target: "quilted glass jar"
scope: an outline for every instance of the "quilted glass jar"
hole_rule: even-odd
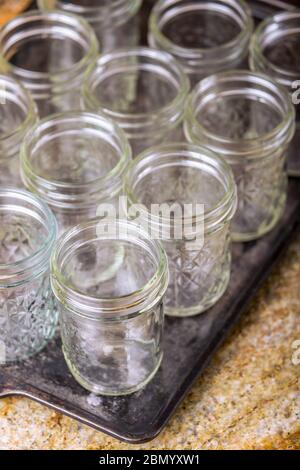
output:
[[[276,225],[284,210],[287,192],[287,180],[286,161],[289,145],[294,134],[295,124],[295,112],[287,92],[267,76],[246,71],[233,71],[214,75],[203,80],[197,85],[187,102],[185,129],[187,138],[194,143],[204,145],[223,156],[232,167],[238,189],[238,208],[233,223],[233,238],[238,241],[246,241],[256,239],[268,232]]]
[[[78,0],[38,0],[38,4],[42,10],[47,10],[56,9],[78,15],[87,20],[94,30],[101,46],[101,50],[105,52],[113,50],[120,47],[132,47],[138,45],[139,41],[139,19],[138,14],[141,4],[141,0],[90,0],[86,1]]]
[[[94,67],[90,70],[83,87],[83,98],[85,107],[89,110],[101,113],[115,120],[124,131],[129,139],[135,156],[142,150],[162,141],[179,140],[182,135],[182,125],[184,110],[184,105],[189,89],[189,82],[180,65],[167,53],[153,49],[140,47],[132,49],[121,49],[100,57]]]
[[[39,114],[41,118],[58,111],[78,109],[80,105],[80,95],[79,91],[82,84],[84,74],[89,65],[95,60],[98,52],[98,42],[92,29],[86,21],[78,17],[62,12],[48,12],[30,11],[9,21],[0,31],[0,72],[9,73],[23,84],[31,93],[38,106]]]
[[[41,121],[26,135],[21,150],[21,175],[26,188],[35,193],[50,206],[58,222],[59,233],[80,222],[96,217],[99,205],[109,203],[118,209],[118,197],[122,189],[123,175],[131,158],[131,150],[123,131],[113,122],[104,117],[91,113],[78,111],[53,115]]]
[[[128,201],[128,217],[134,217],[132,208],[137,207],[139,222],[144,223],[147,219],[152,237],[161,239],[168,257],[170,279],[166,297],[166,314],[183,317],[190,316],[203,312],[215,304],[225,291],[229,282],[231,262],[230,243],[230,223],[236,208],[236,188],[230,167],[220,158],[208,149],[186,143],[176,143],[154,147],[144,152],[132,162],[125,179],[125,191]]]
[[[17,187],[22,186],[19,168],[19,158],[20,146],[26,132],[34,125],[37,120],[37,116],[36,107],[28,91],[23,88],[23,86],[12,78],[4,75],[0,75],[0,168],[0,185],[11,185]]]
[[[300,176],[300,157],[299,153],[300,141],[300,11],[293,12],[282,12],[268,18],[259,25],[252,38],[250,49],[250,65],[252,70],[266,73],[287,89],[291,96],[292,101],[295,106],[296,112],[296,120],[297,130],[290,148],[288,158],[288,173],[294,176]]]
[[[0,365],[24,359],[40,351],[54,334],[57,323],[57,312],[51,290],[49,272],[49,261],[56,235],[56,222],[50,210],[41,201],[31,194],[24,191],[10,188],[0,188]]]
[[[196,84],[199,80],[213,73],[223,70],[236,68],[247,63],[248,49],[249,43],[253,29],[253,22],[250,9],[244,1],[234,0],[193,1],[189,0],[158,0],[153,8],[149,24],[149,44],[153,47],[169,52],[181,63],[190,78],[192,85]]]
[[[92,392],[107,395],[121,395],[131,393],[143,387],[154,376],[162,360],[163,298],[168,283],[167,260],[161,245],[135,224],[121,219],[105,222],[96,219],[77,226],[64,234],[58,242],[52,256],[51,271],[53,292],[57,296],[60,313],[60,322],[64,356],[72,374],[81,385]]]

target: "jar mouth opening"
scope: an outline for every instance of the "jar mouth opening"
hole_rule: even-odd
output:
[[[1,53],[7,62],[10,71],[20,80],[25,82],[32,80],[41,81],[35,85],[28,83],[28,87],[35,93],[44,89],[49,81],[48,86],[55,84],[59,85],[62,82],[66,82],[70,85],[69,80],[81,72],[85,70],[95,57],[98,51],[98,43],[93,30],[89,24],[83,19],[70,14],[58,11],[41,12],[37,10],[33,10],[18,16],[5,24],[0,33],[0,45]],[[80,48],[82,57],[70,66],[47,72],[27,69],[11,63],[10,61],[14,56],[17,50],[17,45],[25,44],[31,39],[39,40],[38,39],[56,38],[68,40]]]
[[[183,107],[190,88],[189,80],[186,76],[181,66],[169,53],[146,47],[138,47],[136,48],[122,48],[110,53],[108,53],[100,57],[95,65],[91,67],[86,76],[83,87],[83,95],[87,106],[91,109],[96,109],[111,118],[117,121],[124,131],[131,131],[140,133],[143,132],[143,127],[150,128],[158,127],[164,122],[172,122],[176,125],[183,115]],[[95,91],[104,80],[111,77],[127,73],[138,74],[145,71],[156,79],[161,78],[168,81],[169,88],[172,88],[173,95],[168,102],[157,108],[144,112],[135,111],[131,112],[122,111],[113,109],[106,104],[101,102]],[[110,66],[115,67],[109,71]],[[135,85],[133,77],[131,82]]]
[[[52,115],[38,122],[34,127],[25,137],[20,151],[22,177],[26,185],[32,189],[51,205],[62,206],[68,202],[72,205],[77,203],[88,204],[93,204],[97,201],[112,196],[112,192],[118,192],[122,186],[122,177],[132,157],[131,148],[123,131],[112,121],[99,115],[87,112],[76,112],[71,111]],[[42,157],[46,150],[50,151],[49,158],[60,158],[60,152],[57,148],[58,154],[51,154],[55,146],[59,147],[63,138],[64,144],[69,142],[67,137],[76,142],[76,133],[80,136],[81,143],[87,145],[93,137],[99,148],[100,143],[106,146],[106,153],[110,150],[116,160],[113,165],[105,169],[106,173],[86,179],[86,181],[66,181],[49,176],[48,178],[37,171],[33,161]],[[80,165],[76,158],[86,159],[86,153],[80,158],[80,152],[74,156],[72,151],[72,159],[68,161],[73,165]],[[90,196],[89,200],[84,203],[83,196]],[[99,162],[105,161],[101,152]],[[85,133],[85,141],[81,140]],[[67,173],[71,175],[71,169]],[[54,169],[57,175],[58,170]]]
[[[50,209],[39,199],[32,194],[24,190],[8,187],[0,189],[0,214],[7,214],[11,217],[24,216],[23,223],[25,217],[28,218],[28,223],[35,221],[41,229],[45,230],[44,238],[37,247],[29,253],[18,259],[4,263],[0,262],[0,289],[4,287],[9,287],[21,284],[25,282],[30,278],[47,270],[51,251],[56,237],[57,229],[56,221]],[[13,223],[19,224],[14,218]],[[37,273],[32,273],[34,269]]]
[[[165,293],[168,281],[167,259],[164,250],[158,241],[152,239],[148,233],[138,225],[125,219],[103,220],[97,218],[76,226],[64,233],[57,242],[51,257],[51,280],[54,293],[59,301],[63,302],[74,313],[94,319],[99,315],[101,319],[108,318],[116,320],[121,317],[135,316],[156,303]],[[63,271],[67,261],[76,255],[82,247],[94,242],[115,241],[118,240],[129,243],[141,249],[150,257],[155,266],[153,272],[142,287],[120,296],[103,297],[90,295],[73,285]],[[99,232],[97,227],[103,227],[103,231]],[[110,275],[116,275],[117,270]]]
[[[204,230],[208,231],[212,229],[223,222],[228,222],[234,215],[236,208],[236,187],[233,174],[229,165],[218,155],[203,146],[186,143],[173,143],[160,145],[147,150],[133,160],[128,169],[124,183],[125,193],[128,198],[130,205],[144,204],[136,194],[138,185],[142,184],[143,179],[155,171],[161,172],[166,168],[180,169],[184,168],[193,169],[197,172],[201,172],[209,178],[213,178],[222,188],[222,195],[218,195],[218,200],[213,201],[209,208],[192,215],[183,217],[184,222],[188,235],[191,228],[197,223],[204,222]],[[139,208],[142,217],[150,218],[151,224],[163,226],[170,226],[170,220],[160,216],[152,215],[148,207],[145,209]],[[180,222],[182,218],[178,219],[175,214],[173,220],[175,224]],[[206,204],[206,201],[199,201],[198,204]],[[150,204],[157,204],[157,200],[153,200]],[[187,180],[186,185],[190,186]],[[196,201],[189,201],[190,204]]]
[[[258,59],[263,65],[272,69],[274,73],[280,75],[273,78],[286,87],[290,87],[295,80],[299,79],[299,71],[290,69],[283,68],[269,60],[265,54],[266,47],[278,42],[279,38],[284,42],[287,37],[295,35],[295,34],[300,35],[300,12],[294,11],[296,12],[284,12],[278,13],[268,18],[259,24],[254,33],[250,45],[250,61],[253,61],[254,57]],[[296,26],[294,23],[295,21],[299,23]]]
[[[167,2],[164,0],[159,0],[153,8],[150,17],[150,32],[161,45],[173,54],[182,58],[199,60],[199,55],[202,61],[209,63],[209,54],[213,56],[211,62],[216,62],[216,53],[221,56],[238,47],[247,39],[250,38],[254,25],[250,10],[247,4],[242,0],[232,0],[225,2],[217,1],[200,3],[192,2],[186,5],[180,5],[180,1],[176,0],[171,0]],[[214,11],[221,12],[236,23],[240,27],[240,32],[233,38],[227,42],[216,46],[191,48],[181,46],[174,43],[162,32],[163,27],[178,14],[180,15],[183,13],[192,11],[209,12]],[[227,57],[222,57],[219,61],[226,61]]]
[[[203,137],[209,141],[210,148],[222,154],[251,154],[259,149],[264,148],[268,150],[278,146],[278,139],[284,140],[291,138],[294,132],[294,125],[295,111],[288,94],[286,90],[266,75],[247,71],[229,71],[216,74],[206,78],[199,82],[190,95],[186,104],[186,111],[185,130],[187,135],[193,139],[193,135]],[[217,97],[225,97],[227,96],[249,101],[252,100],[257,103],[264,104],[275,111],[280,114],[281,120],[270,130],[254,137],[244,138],[230,138],[214,133],[203,124],[202,124],[198,118],[202,106],[215,101]],[[261,158],[261,152],[257,157]],[[226,121],[229,119],[227,114]]]

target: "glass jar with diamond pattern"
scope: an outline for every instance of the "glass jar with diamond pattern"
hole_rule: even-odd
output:
[[[221,158],[206,148],[186,143],[175,143],[153,147],[140,155],[130,164],[125,180],[126,208],[128,217],[138,220],[142,225],[146,224],[151,236],[161,240],[168,256],[170,279],[166,297],[165,308],[166,314],[182,317],[192,316],[205,311],[216,303],[226,290],[230,276],[231,259],[230,246],[230,222],[236,210],[236,187],[231,169]]]
[[[49,259],[56,236],[56,220],[46,205],[33,195],[24,191],[10,188],[0,188],[0,364],[5,364],[25,359],[41,350],[53,336],[57,323],[57,312],[50,286],[49,269]]]
[[[256,239],[267,233],[276,225],[284,210],[287,196],[287,176],[286,163],[289,146],[295,132],[295,112],[287,91],[266,75],[244,71],[230,71],[211,76],[201,81],[195,88],[188,99],[186,109],[185,132],[189,142],[204,145],[223,156],[233,169],[238,190],[238,208],[232,225],[233,237],[236,241],[247,241]]]

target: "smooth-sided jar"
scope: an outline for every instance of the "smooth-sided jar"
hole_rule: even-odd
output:
[[[157,143],[181,138],[182,132],[182,124],[184,112],[184,105],[189,89],[189,82],[180,65],[167,53],[149,48],[140,47],[131,49],[122,49],[104,55],[100,57],[94,67],[90,69],[83,86],[83,99],[85,106],[88,110],[95,111],[115,120],[124,131],[129,139],[135,156],[141,151]]]
[[[39,114],[42,118],[55,112],[80,108],[80,88],[82,84],[84,74],[89,65],[95,60],[98,52],[98,42],[92,29],[84,19],[59,11],[50,12],[30,11],[9,21],[0,31],[0,72],[9,73],[23,84],[31,93],[38,106]]]
[[[268,18],[259,25],[254,34],[251,42],[250,51],[250,66],[253,71],[264,72],[286,88],[290,94],[291,98],[296,110],[296,121],[297,127],[293,142],[289,150],[288,163],[288,173],[294,176],[300,176],[300,157],[299,153],[300,141],[300,11],[293,12],[282,12]]]
[[[42,10],[49,10],[56,9],[78,15],[87,20],[94,30],[101,46],[102,52],[108,52],[120,47],[133,47],[138,45],[139,41],[139,18],[138,14],[141,6],[141,0],[92,0],[85,1],[79,0],[38,0],[38,4]]]
[[[56,220],[46,205],[33,195],[25,191],[1,187],[0,192],[0,364],[5,364],[25,359],[41,350],[53,336],[57,323],[57,312],[50,286],[49,267],[49,261],[56,235]]]
[[[287,92],[275,82],[265,75],[243,71],[233,71],[214,75],[203,80],[197,85],[187,101],[186,112],[185,130],[188,140],[196,144],[202,144],[223,156],[232,167],[238,189],[238,208],[232,226],[234,240],[245,241],[257,239],[271,230],[279,220],[285,207],[287,191],[287,180],[286,161],[289,145],[293,137],[295,128],[295,112]]]
[[[110,204],[117,212],[118,206],[118,198],[122,190],[123,176],[131,159],[131,150],[123,131],[113,122],[96,114],[78,111],[53,115],[41,121],[26,135],[21,150],[21,176],[27,189],[39,195],[51,208],[57,219],[60,233],[74,225],[95,217],[100,210],[100,206]]]
[[[169,52],[181,63],[190,79],[193,86],[201,79],[215,72],[241,67],[247,63],[248,49],[249,43],[253,29],[253,22],[250,9],[243,0],[215,0],[211,1],[171,0],[158,0],[154,6],[149,21],[149,44],[153,47]]]
[[[18,82],[14,79],[8,76],[0,75],[0,168],[0,185],[5,186],[11,185],[17,187],[22,186],[19,167],[19,155],[21,143],[26,133],[36,122],[38,118],[35,104],[27,90]]]
[[[226,290],[230,276],[231,259],[230,248],[230,223],[236,208],[236,188],[230,167],[220,158],[208,149],[186,143],[177,143],[154,147],[146,151],[133,161],[128,170],[125,180],[125,194],[128,200],[128,217],[135,217],[134,212],[136,207],[139,223],[147,223],[152,237],[161,240],[168,256],[170,280],[166,296],[166,313],[170,315],[184,317],[198,314],[213,306]]]
[[[58,302],[60,313],[60,322],[64,356],[72,374],[81,385],[92,392],[107,395],[122,395],[134,392],[147,384],[158,370],[162,357],[163,299],[168,280],[167,262],[165,252],[157,241],[151,239],[148,233],[135,224],[121,219],[102,222],[98,219],[79,225],[65,233],[58,242],[53,252],[51,265],[52,287]],[[112,270],[111,275],[107,276],[108,266]]]

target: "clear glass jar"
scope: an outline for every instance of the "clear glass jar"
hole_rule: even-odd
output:
[[[294,134],[295,124],[295,113],[287,92],[267,76],[246,71],[232,71],[214,75],[201,81],[191,94],[187,102],[185,127],[186,135],[189,141],[206,146],[224,157],[233,169],[238,189],[238,208],[233,223],[233,238],[238,241],[245,241],[257,239],[271,230],[280,219],[286,203],[287,185],[286,159],[289,145]]]
[[[85,106],[88,110],[97,111],[115,120],[125,132],[130,141],[135,156],[141,151],[159,142],[171,140],[181,137],[184,105],[189,89],[189,82],[181,67],[168,53],[148,48],[141,47],[132,49],[123,49],[106,54],[99,58],[95,67],[91,69],[84,83],[83,90],[83,98]]]
[[[55,219],[50,210],[38,199],[33,195],[24,191],[11,188],[0,188],[0,354],[0,363],[5,364],[27,358],[41,350],[53,336],[57,323],[57,312],[51,290],[49,275],[49,261],[56,235],[56,224]]]
[[[52,113],[65,110],[71,110],[80,108],[80,89],[86,69],[96,58],[98,51],[98,42],[92,29],[86,21],[78,17],[62,12],[48,12],[31,11],[19,16],[8,22],[0,31],[0,45],[1,71],[5,73],[9,72],[14,77],[20,81],[31,93],[38,106],[40,116],[44,117]]]
[[[96,114],[78,111],[53,115],[41,121],[26,135],[21,150],[21,176],[27,189],[39,195],[41,199],[50,206],[58,221],[59,234],[72,226],[89,219],[96,217],[99,204],[112,203],[117,209],[118,198],[122,190],[123,176],[131,159],[131,150],[123,131],[113,122]]]
[[[296,110],[296,120],[297,128],[292,145],[290,147],[288,159],[288,173],[294,176],[300,176],[300,157],[299,153],[300,141],[300,62],[300,11],[293,12],[282,12],[268,18],[259,25],[254,34],[251,42],[250,51],[250,66],[253,71],[264,72],[286,88],[289,92]]]
[[[243,0],[224,0],[202,1],[180,0],[160,0],[154,5],[149,22],[149,44],[153,47],[169,52],[181,63],[190,78],[192,85],[196,84],[199,80],[213,73],[223,70],[236,68],[245,65],[247,60],[249,43],[253,29],[253,22],[250,9]]]
[[[87,223],[76,226],[61,237],[53,253],[51,267],[52,287],[59,303],[61,333],[65,358],[72,374],[81,385],[92,392],[107,395],[121,395],[131,393],[141,388],[149,382],[158,369],[162,359],[163,297],[168,283],[167,260],[161,245],[135,224],[119,219],[106,223],[96,219]],[[114,266],[111,276],[107,277],[108,266]]]
[[[120,47],[134,47],[138,45],[139,41],[139,18],[138,14],[141,6],[141,0],[92,0],[85,1],[79,0],[73,0],[69,1],[63,0],[38,0],[38,4],[41,9],[46,10],[56,9],[78,15],[87,20],[94,30],[98,39],[103,52],[108,52]]]
[[[1,121],[0,132],[0,185],[5,186],[11,185],[17,187],[22,186],[19,168],[19,158],[20,146],[25,134],[36,122],[38,118],[35,104],[27,90],[18,82],[12,78],[4,75],[0,75],[0,117]]]
[[[148,219],[152,236],[161,239],[168,257],[170,280],[166,296],[166,314],[183,317],[199,314],[214,305],[224,293],[229,282],[231,262],[230,245],[230,223],[236,208],[236,189],[233,175],[229,166],[220,158],[208,149],[186,143],[177,143],[154,147],[144,152],[132,162],[125,179],[125,191],[129,206],[128,216],[132,216],[132,209],[137,203],[145,208],[137,206],[140,221]],[[156,204],[168,206],[171,210],[170,217],[157,212]],[[187,211],[177,212],[173,204]],[[176,230],[184,225],[184,230]]]

